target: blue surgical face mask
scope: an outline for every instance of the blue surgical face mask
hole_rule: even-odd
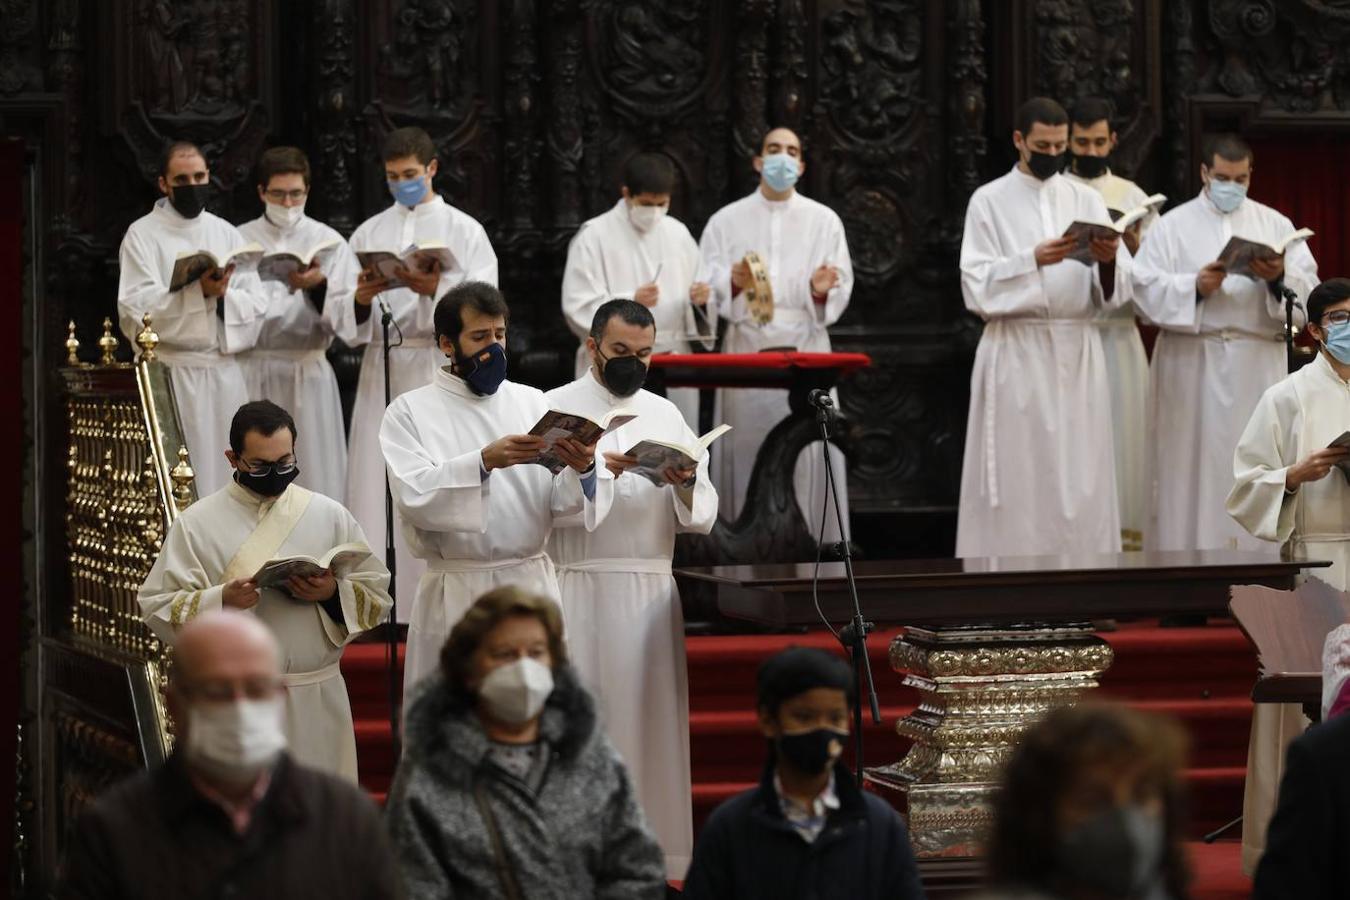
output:
[[[1344,365],[1350,365],[1350,322],[1342,324],[1323,326],[1324,334],[1323,346],[1331,356]]]
[[[779,192],[785,191],[794,186],[800,175],[799,162],[796,158],[784,153],[775,153],[763,157],[762,170],[761,174],[765,183],[773,190]]]
[[[1233,181],[1219,181],[1211,178],[1208,185],[1210,199],[1219,210],[1224,213],[1231,213],[1239,207],[1247,195],[1247,186]]]
[[[455,350],[455,369],[475,393],[481,395],[493,395],[507,376],[507,357],[505,349],[500,343],[494,342],[468,357]]]
[[[427,176],[420,176],[409,180],[387,180],[388,189],[397,203],[411,208],[416,206],[424,199],[428,192]]]

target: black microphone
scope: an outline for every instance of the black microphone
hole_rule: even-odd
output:
[[[814,389],[808,393],[808,404],[818,409],[834,409],[834,404],[829,391],[825,389]]]

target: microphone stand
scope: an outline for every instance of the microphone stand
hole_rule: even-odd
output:
[[[398,682],[398,664],[397,573],[394,528],[394,509],[391,486],[387,466],[384,473],[385,501],[385,563],[390,574],[389,591],[391,605],[387,628],[387,672],[389,711],[389,719],[394,761],[398,760],[401,754],[399,725],[400,713]],[[393,323],[393,314],[387,302],[379,297],[383,345],[384,402],[387,410],[392,400],[390,328]]]
[[[833,414],[833,402],[826,392],[812,392],[811,402],[817,407],[817,422],[820,427],[827,487],[831,497],[840,532],[846,580],[852,601],[853,614],[848,625],[841,629],[838,636],[840,643],[850,651],[854,670],[853,715],[856,779],[859,789],[864,785],[864,747],[862,689],[865,684],[873,722],[880,725],[882,719],[866,644],[868,634],[875,628],[875,624],[864,619],[861,611],[852,561],[850,543],[846,536],[842,517],[837,484],[833,478],[829,450],[830,425]]]
[[[1286,348],[1286,354],[1287,372],[1292,374],[1296,370],[1295,359],[1295,344],[1293,326],[1293,311],[1298,302],[1296,293],[1287,287],[1281,277],[1270,285],[1273,292],[1282,299],[1285,309],[1285,324],[1284,337]]]

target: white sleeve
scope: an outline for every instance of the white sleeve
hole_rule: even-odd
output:
[[[372,554],[359,565],[337,577],[338,592],[343,618],[341,623],[334,622],[322,608],[316,609],[328,637],[335,646],[342,646],[361,633],[375,627],[387,617],[393,602],[388,593],[390,575],[384,563],[377,554]],[[344,509],[346,517],[346,532],[341,543],[368,543],[365,534],[353,517]]]
[[[1197,272],[1177,272],[1177,254],[1173,244],[1171,220],[1164,218],[1150,231],[1147,240],[1141,242],[1139,253],[1134,259],[1131,272],[1134,302],[1141,315],[1150,322],[1161,327],[1182,331],[1197,332],[1201,322],[1196,293]]]
[[[222,302],[223,316],[221,346],[224,353],[231,354],[248,350],[256,344],[268,308],[268,296],[255,270],[236,270],[232,275]]]
[[[156,254],[146,243],[145,237],[132,230],[125,235],[119,251],[118,313],[121,330],[128,340],[133,341],[142,328],[142,318],[150,314],[155,331],[166,347],[208,345],[217,326],[215,311],[216,301],[203,295],[200,280],[194,281],[178,291],[168,290],[167,274],[158,271]]]
[[[573,333],[583,341],[589,333],[593,317],[597,309],[608,300],[612,299],[606,279],[603,255],[593,236],[592,230],[583,225],[570,243],[562,281],[561,300],[563,315]]]
[[[188,524],[192,519],[179,518],[170,528],[160,553],[138,593],[137,600],[142,618],[159,639],[171,646],[174,642],[177,628],[195,616],[222,608],[223,586],[212,584],[193,546]]]
[[[1269,390],[1258,404],[1242,435],[1234,454],[1233,466],[1235,482],[1225,502],[1228,513],[1252,535],[1263,540],[1285,542],[1292,535],[1300,492],[1290,494],[1285,489],[1288,468],[1296,462],[1299,449],[1296,429],[1300,427],[1297,415],[1288,415],[1289,422],[1282,424],[1277,403]]]
[[[1033,245],[1007,254],[1000,245],[987,199],[977,192],[968,206],[960,255],[961,286],[966,308],[985,320],[1044,312],[1047,306]]]
[[[380,441],[389,475],[391,490],[398,509],[405,522],[425,531],[484,533],[486,529],[490,479],[483,479],[481,472],[481,449],[474,449],[449,460],[435,459],[422,444],[408,410],[397,401],[385,414],[380,430]]]

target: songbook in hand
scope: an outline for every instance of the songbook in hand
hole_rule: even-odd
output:
[[[263,248],[255,243],[248,243],[220,257],[208,250],[182,251],[176,256],[170,280],[170,291],[179,291],[214,269],[224,269],[231,265],[241,268],[253,268],[263,255]]]
[[[1113,221],[1077,219],[1067,228],[1062,237],[1076,239],[1075,248],[1064,258],[1077,261],[1086,265],[1094,265],[1097,261],[1092,253],[1090,244],[1092,240],[1121,236],[1138,222],[1145,218],[1155,208],[1165,202],[1166,198],[1163,194],[1155,194],[1138,206],[1117,216],[1111,215]]]
[[[1350,431],[1345,431],[1328,445],[1328,449],[1335,448],[1350,448]],[[1350,456],[1347,456],[1334,464],[1342,473],[1349,485],[1350,483]]]
[[[1309,228],[1301,228],[1289,234],[1279,241],[1272,243],[1236,235],[1231,238],[1219,255],[1218,260],[1224,267],[1227,274],[1234,275],[1241,275],[1257,280],[1262,280],[1251,270],[1251,263],[1255,260],[1275,261],[1282,258],[1290,247],[1315,235]]]
[[[355,542],[337,545],[318,559],[304,555],[277,558],[268,561],[255,573],[252,579],[259,590],[270,587],[284,589],[287,581],[293,577],[315,577],[330,571],[336,576],[341,577],[349,573],[373,554],[370,547],[364,543]]]
[[[637,415],[635,411],[625,408],[620,408],[611,411],[597,423],[586,416],[554,410],[547,412],[531,430],[528,434],[544,438],[546,445],[532,462],[543,465],[556,474],[568,466],[557,454],[555,448],[558,442],[564,439],[571,439],[583,445],[592,445],[606,434],[635,419]]]
[[[406,283],[396,273],[400,268],[417,273],[431,272],[434,263],[439,262],[442,274],[459,270],[458,261],[448,246],[442,242],[424,241],[410,246],[401,251],[377,250],[358,251],[356,255],[363,269],[388,280],[390,288],[407,287]]]
[[[302,254],[283,252],[264,255],[257,263],[257,272],[260,280],[264,282],[277,282],[289,285],[289,278],[292,274],[317,264],[321,270],[326,268],[340,243],[339,239],[333,238],[324,241]]]
[[[641,441],[626,451],[627,455],[637,457],[638,464],[627,471],[632,474],[640,475],[659,487],[667,484],[664,473],[667,468],[691,469],[696,467],[706,453],[711,444],[733,427],[724,423],[698,438],[693,447],[675,443],[650,439]]]

